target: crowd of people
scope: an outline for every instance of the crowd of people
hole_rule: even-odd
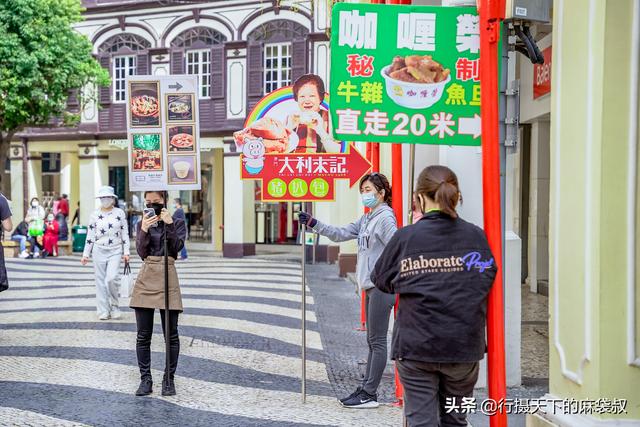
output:
[[[404,389],[405,417],[409,426],[466,425],[466,414],[446,410],[445,403],[457,405],[472,396],[479,372],[479,362],[486,352],[485,331],[487,298],[497,272],[493,257],[483,230],[460,218],[456,210],[462,199],[456,174],[445,166],[429,166],[420,173],[414,196],[414,224],[399,229],[391,206],[392,190],[387,178],[379,173],[367,174],[360,182],[361,201],[367,212],[349,225],[340,227],[325,223],[305,212],[298,213],[300,223],[335,242],[357,239],[358,249],[356,275],[360,291],[365,293],[368,355],[365,373],[360,385],[349,395],[340,399],[340,404],[347,408],[374,408],[379,406],[377,392],[388,359],[387,334],[392,309],[398,296],[399,306],[394,328],[391,353]],[[174,379],[180,350],[178,323],[183,307],[175,261],[187,257],[184,243],[187,235],[184,212],[179,199],[173,200],[174,215],[169,214],[166,191],[146,191],[144,195],[143,214],[135,223],[136,252],[144,262],[134,284],[129,305],[135,312],[137,329],[136,350],[141,381],[135,394],[142,397],[153,392],[150,346],[155,309],[160,310],[163,331],[169,328],[170,357],[162,382],[162,395],[176,395]],[[130,241],[127,214],[118,207],[114,188],[106,186],[98,191],[100,206],[91,216],[82,261],[83,266],[92,261],[95,270],[97,315],[100,320],[120,319],[119,296],[119,274],[130,259]],[[34,197],[25,218],[15,229],[12,239],[20,243],[22,257],[55,254],[57,241],[67,232],[68,201],[64,194],[48,213]],[[11,216],[3,195],[0,199],[0,217],[4,230],[12,230]],[[165,314],[164,263],[165,254],[168,258],[169,314]],[[3,268],[0,272],[0,287],[6,280],[6,273]],[[32,244],[33,252],[27,252],[26,241]]]
[[[19,244],[19,258],[44,258],[48,256],[58,256],[58,242],[68,240],[69,236],[68,229],[69,204],[67,195],[64,194],[55,200],[50,208],[43,207],[37,197],[32,198],[24,218],[16,227],[11,234],[11,239]]]

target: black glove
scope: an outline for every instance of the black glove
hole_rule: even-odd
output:
[[[300,211],[302,212],[299,212],[299,220],[301,224],[306,225],[310,227],[314,227],[316,225],[317,221],[317,220],[312,217],[309,213],[304,212]]]

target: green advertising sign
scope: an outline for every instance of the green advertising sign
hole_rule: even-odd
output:
[[[338,3],[333,7],[331,46],[331,111],[334,137],[338,140],[424,144],[480,146],[481,142],[479,62],[479,21],[476,8],[408,6]]]

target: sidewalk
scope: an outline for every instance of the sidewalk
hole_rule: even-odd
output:
[[[326,362],[328,374],[335,392],[339,396],[348,394],[358,386],[363,376],[367,353],[366,333],[356,330],[360,324],[360,300],[355,291],[354,282],[338,277],[336,265],[316,264],[307,267],[307,284],[311,289],[315,301],[321,336],[328,358]],[[548,388],[547,367],[542,361],[540,348],[548,345],[541,339],[532,342],[530,338],[540,335],[523,327],[523,387],[508,388],[507,398],[538,398],[545,394]],[[527,307],[523,312],[523,323],[537,319],[546,312],[544,308],[544,297],[531,294],[523,287],[523,302]],[[395,388],[392,360],[387,367],[378,391],[380,401],[387,404],[395,402]],[[489,427],[489,417],[476,412],[468,417],[473,427]],[[509,415],[509,427],[525,427],[525,415]],[[487,397],[487,389],[477,389],[474,395],[479,403]],[[542,329],[541,320],[535,320],[535,327]],[[390,327],[389,346],[391,342],[391,326]]]

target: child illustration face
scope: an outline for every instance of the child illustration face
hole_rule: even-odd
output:
[[[321,99],[316,85],[312,83],[305,83],[299,90],[297,96],[297,101],[301,110],[305,111],[305,110],[318,112],[320,109]]]
[[[246,157],[255,158],[259,158],[263,157],[265,153],[265,149],[264,145],[262,141],[258,139],[249,140],[244,144],[243,149],[243,153]]]

